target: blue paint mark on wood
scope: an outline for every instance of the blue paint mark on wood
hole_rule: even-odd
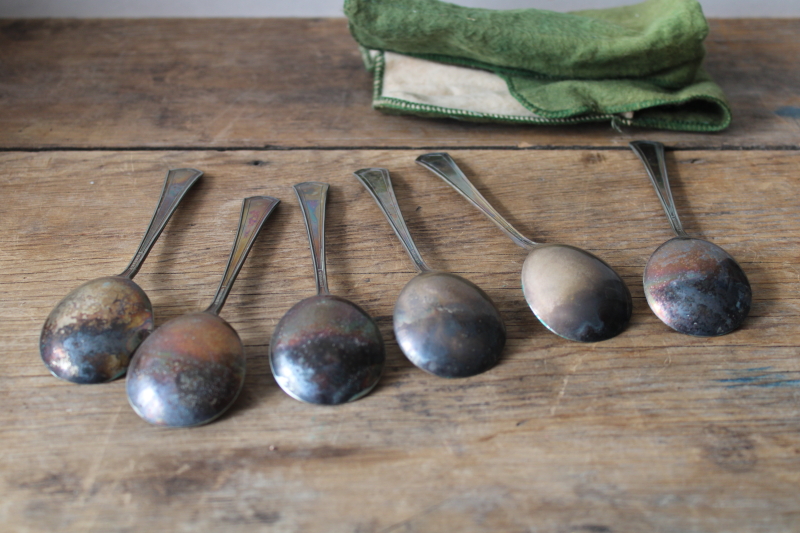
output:
[[[792,106],[784,106],[777,109],[774,113],[779,116],[787,118],[800,119],[800,107]]]
[[[759,376],[761,377],[749,378],[727,379],[717,380],[718,382],[725,383],[730,383],[726,388],[735,388],[747,386],[751,386],[763,388],[794,387],[800,386],[800,379],[794,380],[774,380],[774,376]]]
[[[780,372],[770,372],[771,367],[760,367],[749,369],[728,371],[738,377],[714,380],[720,383],[725,384],[727,388],[754,387],[765,388],[794,387],[800,387],[800,379],[790,379],[787,374]]]

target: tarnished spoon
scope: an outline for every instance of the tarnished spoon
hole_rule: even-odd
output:
[[[536,317],[551,331],[569,340],[588,342],[602,341],[614,337],[624,330],[632,315],[632,299],[626,284],[610,266],[589,252],[572,246],[560,244],[538,244],[524,237],[497,212],[471,183],[447,153],[430,153],[418,157],[416,161],[443,179],[486,215],[508,235],[516,244],[530,251],[522,266],[522,286],[525,298]]]
[[[652,254],[646,265],[643,277],[645,295],[651,309],[664,323],[681,333],[697,336],[717,336],[727,334],[739,327],[749,313],[752,295],[749,282],[743,270],[734,258],[717,245],[702,239],[689,237],[683,229],[677,213],[669,184],[663,144],[652,141],[634,141],[630,146],[644,165],[676,237],[664,243]]]
[[[61,300],[46,319],[40,338],[40,352],[43,362],[54,376],[74,383],[87,384],[108,382],[121,376],[126,372],[131,356],[139,345],[153,330],[153,312],[149,298],[139,286],[132,281],[184,195],[201,176],[202,172],[192,169],[175,169],[168,172],[158,204],[142,241],[128,267],[120,275],[97,278],[76,288]]]
[[[455,274],[432,270],[423,260],[410,235],[399,208],[387,170],[382,168],[356,170],[355,175],[373,196],[420,273],[409,281],[400,293],[394,309],[394,332],[403,353],[416,366],[437,376],[451,378],[472,376],[490,369],[499,362],[506,339],[506,329],[499,312],[487,294],[471,282]]]
[[[211,305],[204,311],[187,314],[171,320],[162,325],[141,344],[132,359],[127,377],[126,386],[129,402],[138,415],[151,424],[174,427],[189,427],[208,423],[223,414],[233,403],[240,393],[244,382],[246,362],[242,342],[233,327],[218,316],[259,231],[279,200],[268,196],[246,198],[243,203],[237,235],[221,282]]]
[[[348,300],[330,294],[327,282],[324,235],[325,213],[328,185],[323,183],[305,182],[294,186],[303,213],[310,246],[318,295],[304,299],[292,307],[282,318],[274,330],[270,345],[270,364],[277,383],[291,397],[308,403],[334,405],[359,399],[373,389],[381,376],[385,360],[384,344],[378,326],[365,310]]]

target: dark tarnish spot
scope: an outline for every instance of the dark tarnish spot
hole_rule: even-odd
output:
[[[442,272],[427,272],[419,275],[411,280],[401,292],[395,307],[394,328],[395,336],[402,351],[415,366],[440,377],[455,378],[472,376],[487,371],[499,362],[506,339],[506,329],[499,312],[489,297],[476,285],[456,275]]]
[[[736,261],[720,248],[707,241],[677,238],[666,242],[653,254],[645,269],[645,294],[652,309],[662,321],[681,333],[700,336],[714,336],[726,334],[739,327],[749,313],[752,297],[752,292],[747,277]]]
[[[730,472],[741,473],[751,471],[757,464],[756,444],[748,435],[722,426],[707,426],[704,432],[704,443],[703,448],[708,459],[718,466]]]
[[[76,383],[100,383],[112,380],[124,374],[132,353],[153,329],[152,312],[149,300],[136,284],[124,278],[106,277],[88,282],[71,292],[53,310],[45,322],[40,339],[40,353],[43,361],[54,376]],[[110,303],[105,297],[117,295]]]
[[[782,117],[796,119],[800,119],[800,107],[792,106],[785,106],[778,108],[775,112],[775,114]]]
[[[319,336],[307,339],[294,356],[284,356],[299,358],[308,363],[308,367],[314,371],[313,385],[309,384],[303,391],[303,399],[315,404],[339,404],[358,396],[366,389],[371,388],[381,372],[383,360],[375,361],[375,355],[379,350],[373,344],[351,345],[349,335],[332,335],[323,337]],[[276,354],[276,360],[280,359],[284,354]],[[359,364],[374,360],[373,364]]]
[[[363,309],[342,298],[326,295],[321,295],[302,300],[286,313],[274,331],[270,348],[270,361],[276,381],[283,390],[296,399],[317,404],[340,404],[360,397],[372,389],[380,377],[385,361],[385,350],[379,328]]]
[[[401,338],[424,339],[425,359],[413,362],[422,369],[442,377],[465,377],[480,374],[492,368],[499,362],[506,338],[506,333],[502,322],[498,317],[488,313],[481,315],[461,310],[446,309],[439,313],[432,314],[426,319],[398,326],[395,333]]]
[[[576,292],[571,300],[560,306],[554,308],[546,325],[551,330],[566,338],[582,342],[597,342],[611,338],[622,332],[627,326],[632,314],[632,302],[630,294],[625,284],[616,280],[604,280],[600,287],[592,287],[586,290]],[[576,307],[574,302],[579,302],[582,304]]]
[[[164,324],[142,343],[131,363],[126,384],[129,399],[137,414],[152,424],[176,427],[186,427],[207,423],[224,413],[237,398],[244,382],[245,360],[240,339],[234,329],[222,319],[209,313],[200,312],[183,315]]]

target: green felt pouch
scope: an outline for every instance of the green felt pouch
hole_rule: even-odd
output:
[[[615,124],[690,131],[720,131],[728,126],[732,117],[723,93],[701,67],[704,54],[703,40],[709,28],[696,0],[650,0],[634,6],[568,13],[557,13],[532,9],[501,11],[467,8],[432,0],[346,0],[345,9],[352,35],[361,46],[367,66],[375,75],[373,107],[386,112],[457,118],[465,120],[552,124],[610,121]]]

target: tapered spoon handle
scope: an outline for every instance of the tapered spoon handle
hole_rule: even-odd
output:
[[[416,159],[417,163],[433,172],[453,187],[463,196],[487,216],[518,245],[526,249],[530,250],[537,246],[535,242],[528,239],[520,233],[496,211],[474,186],[456,164],[449,154],[442,152],[423,154]]]
[[[325,252],[325,213],[327,196],[329,185],[324,183],[312,182],[304,182],[294,186],[295,192],[300,203],[308,236],[315,275],[317,294],[330,294],[327,283]]]
[[[224,273],[212,304],[204,311],[218,316],[227,298],[235,280],[257,236],[266,220],[281,200],[266,196],[244,198],[237,235]]]
[[[120,276],[131,279],[137,274],[147,256],[180,202],[188,191],[204,173],[200,171],[188,168],[170,170],[166,177],[160,198],[144,237],[130,263]]]
[[[628,144],[643,163],[673,230],[678,237],[687,237],[677,213],[668,178],[664,147],[662,143],[654,141],[635,141]]]
[[[391,182],[388,170],[381,168],[366,168],[353,173],[371,194],[386,217],[392,228],[400,240],[419,272],[427,272],[432,270],[422,258],[410,234],[399,207]]]

